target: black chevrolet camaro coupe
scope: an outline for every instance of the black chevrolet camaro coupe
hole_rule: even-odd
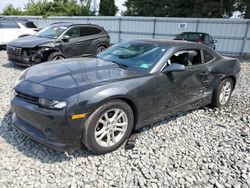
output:
[[[131,131],[148,124],[179,112],[211,104],[218,107],[227,105],[238,78],[240,70],[240,64],[238,60],[221,56],[209,47],[194,43],[178,41],[148,40],[134,40],[126,42],[122,42],[115,45],[99,54],[94,58],[70,59],[54,61],[37,65],[27,69],[18,77],[14,89],[14,96],[11,102],[13,112],[13,123],[16,128],[28,136],[37,141],[59,150],[65,151],[79,148],[83,144],[93,152],[101,154],[113,151],[123,144],[130,135]]]

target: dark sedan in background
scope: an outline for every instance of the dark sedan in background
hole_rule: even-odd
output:
[[[29,36],[17,39],[9,43],[7,47],[7,53],[10,60],[12,63],[23,66],[29,66],[43,62],[52,60],[65,59],[63,58],[75,57],[93,55],[99,53],[109,47],[110,43],[110,38],[108,34],[104,29],[104,28],[97,25],[87,24],[65,23],[57,23],[49,26],[39,32],[33,36]]]
[[[126,42],[119,43],[102,52],[94,58],[69,59],[40,64],[27,69],[18,77],[14,90],[14,96],[11,102],[11,106],[13,110],[13,123],[15,127],[33,139],[59,150],[79,149],[82,143],[95,153],[103,154],[114,150],[121,146],[133,130],[155,121],[180,112],[211,104],[218,107],[227,105],[238,78],[240,70],[240,64],[238,60],[221,56],[212,49],[200,44],[178,41],[148,40],[133,40]]]
[[[173,40],[183,40],[187,41],[201,43],[199,44],[204,44],[210,47],[215,50],[216,48],[215,44],[217,41],[212,38],[212,36],[207,33],[197,32],[183,32],[176,36],[177,37]]]

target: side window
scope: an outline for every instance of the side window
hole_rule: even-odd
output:
[[[102,32],[103,31],[97,28],[91,27],[93,28],[90,28],[91,33],[94,35],[94,34],[98,34]]]
[[[35,24],[32,22],[23,22],[22,24],[27,28],[37,28]]]
[[[210,41],[210,39],[208,35],[205,35],[205,42],[209,43]]]
[[[75,38],[80,37],[80,34],[79,27],[74,27],[70,29],[66,32],[65,36],[66,35],[67,35],[71,38]]]
[[[97,28],[93,27],[80,27],[80,35],[83,36],[88,36],[97,34],[101,32],[101,30]]]
[[[1,28],[7,28],[5,29],[14,28],[20,28],[16,22],[14,21],[2,21],[1,24]]]
[[[81,37],[90,35],[90,31],[88,27],[80,27],[80,35]]]
[[[206,63],[210,61],[215,58],[214,57],[214,56],[206,50],[203,50],[204,58],[205,63]]]
[[[201,55],[200,50],[182,50],[177,52],[170,58],[170,62],[168,63],[175,63],[182,64],[186,66],[190,66],[200,64],[202,63],[201,59]]]
[[[212,42],[214,41],[212,37],[209,35],[209,39],[211,43]]]

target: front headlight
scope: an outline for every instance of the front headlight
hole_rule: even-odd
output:
[[[28,71],[28,68],[22,72],[17,78],[15,82],[14,87],[16,87],[19,83],[25,79],[27,71]]]
[[[43,107],[47,108],[52,109],[60,110],[65,108],[67,104],[67,102],[63,101],[51,100],[43,98],[39,98],[39,104]]]

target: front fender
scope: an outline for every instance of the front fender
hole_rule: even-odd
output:
[[[86,109],[91,113],[97,109],[97,108],[101,106],[105,103],[112,100],[119,99],[126,99],[131,101],[136,104],[135,100],[134,102],[133,100],[129,93],[128,89],[126,88],[108,88],[106,89],[101,91],[92,96],[88,101],[85,106],[85,110]]]

